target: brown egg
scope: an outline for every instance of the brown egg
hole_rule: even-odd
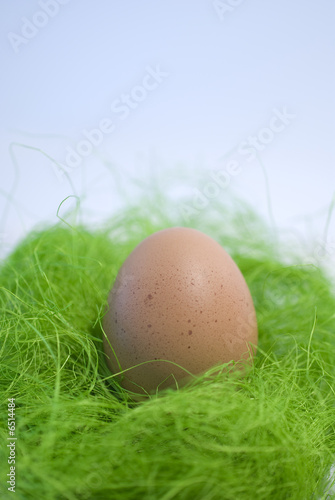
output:
[[[123,387],[139,394],[151,393],[159,389],[183,384],[188,379],[187,372],[197,375],[214,366],[234,360],[251,359],[255,351],[258,339],[257,321],[252,298],[244,278],[236,264],[224,249],[214,240],[200,231],[188,228],[176,227],[156,232],[141,242],[126,259],[120,270],[108,300],[109,307],[104,318],[104,330],[108,338],[104,338],[104,347],[109,367],[114,374],[127,369],[120,379]],[[139,367],[131,368],[142,363]]]

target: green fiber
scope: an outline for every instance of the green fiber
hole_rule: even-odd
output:
[[[175,500],[326,499],[330,485],[327,479],[335,454],[335,302],[330,281],[323,270],[312,265],[301,265],[298,258],[288,261],[285,245],[280,246],[272,232],[247,208],[238,205],[234,210],[222,207],[221,216],[202,213],[187,224],[177,216],[169,216],[162,201],[152,206],[129,208],[94,230],[63,222],[31,233],[3,263],[0,269],[0,390],[1,402],[0,425],[0,498],[22,500],[122,500]],[[200,377],[182,389],[160,393],[144,402],[133,402],[106,367],[102,350],[101,322],[109,290],[124,259],[143,238],[163,227],[189,225],[210,235],[224,246],[242,270],[253,296],[259,323],[259,350],[253,367],[245,377],[224,370]],[[16,494],[7,491],[8,453],[7,398],[16,398]]]

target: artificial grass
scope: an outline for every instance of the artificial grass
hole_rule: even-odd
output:
[[[325,480],[335,456],[335,302],[330,281],[323,270],[313,266],[299,264],[299,258],[288,263],[284,245],[279,247],[272,233],[255,214],[245,207],[231,208],[221,206],[219,218],[205,212],[187,225],[204,231],[222,244],[242,270],[253,296],[259,323],[259,349],[252,369],[245,375],[222,368],[221,372],[200,377],[184,388],[159,393],[144,402],[134,402],[107,369],[103,355],[101,323],[109,290],[123,261],[137,243],[153,232],[166,227],[186,224],[174,214],[168,217],[169,205],[156,201],[126,210],[112,218],[103,228],[91,230],[79,224],[71,227],[64,222],[32,232],[3,263],[0,270],[0,389],[1,401],[0,430],[1,498],[13,498],[8,490],[7,398],[16,398],[16,499],[193,500],[293,499],[326,498],[330,486]]]

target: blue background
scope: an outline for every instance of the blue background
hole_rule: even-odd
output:
[[[240,165],[239,173],[230,179],[230,189],[247,200],[270,221],[289,234],[298,233],[297,239],[308,237],[313,243],[305,246],[307,255],[326,239],[324,232],[328,210],[335,192],[334,151],[335,109],[334,89],[335,5],[332,0],[276,0],[269,2],[256,0],[193,0],[121,0],[62,0],[1,2],[0,31],[1,70],[0,119],[1,135],[0,234],[4,254],[36,223],[55,220],[58,206],[64,198],[75,193],[80,196],[87,221],[98,223],[126,201],[143,192],[150,194],[152,177],[163,183],[168,179],[175,185],[170,198],[184,194],[194,209],[196,193],[207,191],[213,171],[222,171],[232,159]],[[84,147],[82,141],[102,123],[113,123],[113,132],[94,135],[97,144],[69,168],[68,153]],[[327,236],[328,254],[335,254],[335,224],[331,222]],[[271,124],[279,128],[280,122],[273,117],[285,110],[290,118],[281,131],[271,132]],[[259,146],[258,157],[239,150],[256,137]],[[151,91],[143,87],[144,81],[153,88],[155,80],[145,76],[158,68],[163,75]],[[122,113],[114,111],[127,96],[132,106]],[[266,175],[268,179],[273,214],[270,218]],[[215,196],[226,196],[221,188]],[[140,185],[134,185],[133,179],[140,179]]]

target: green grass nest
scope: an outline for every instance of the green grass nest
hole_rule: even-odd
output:
[[[31,232],[1,265],[0,272],[0,390],[1,400],[0,433],[1,498],[31,499],[174,500],[312,499],[332,498],[328,475],[335,456],[335,302],[331,282],[323,270],[313,265],[303,265],[276,242],[271,231],[245,206],[219,207],[215,217],[205,211],[187,225],[176,214],[168,216],[169,206],[158,200],[122,211],[96,230],[62,220],[58,224]],[[223,370],[211,376],[199,377],[183,388],[160,393],[143,402],[134,402],[108,370],[103,357],[101,323],[109,291],[123,261],[139,242],[154,231],[176,225],[195,227],[216,239],[233,257],[243,273],[253,296],[259,323],[259,349],[253,368],[245,377]],[[16,496],[7,490],[8,454],[7,398],[16,398]]]

